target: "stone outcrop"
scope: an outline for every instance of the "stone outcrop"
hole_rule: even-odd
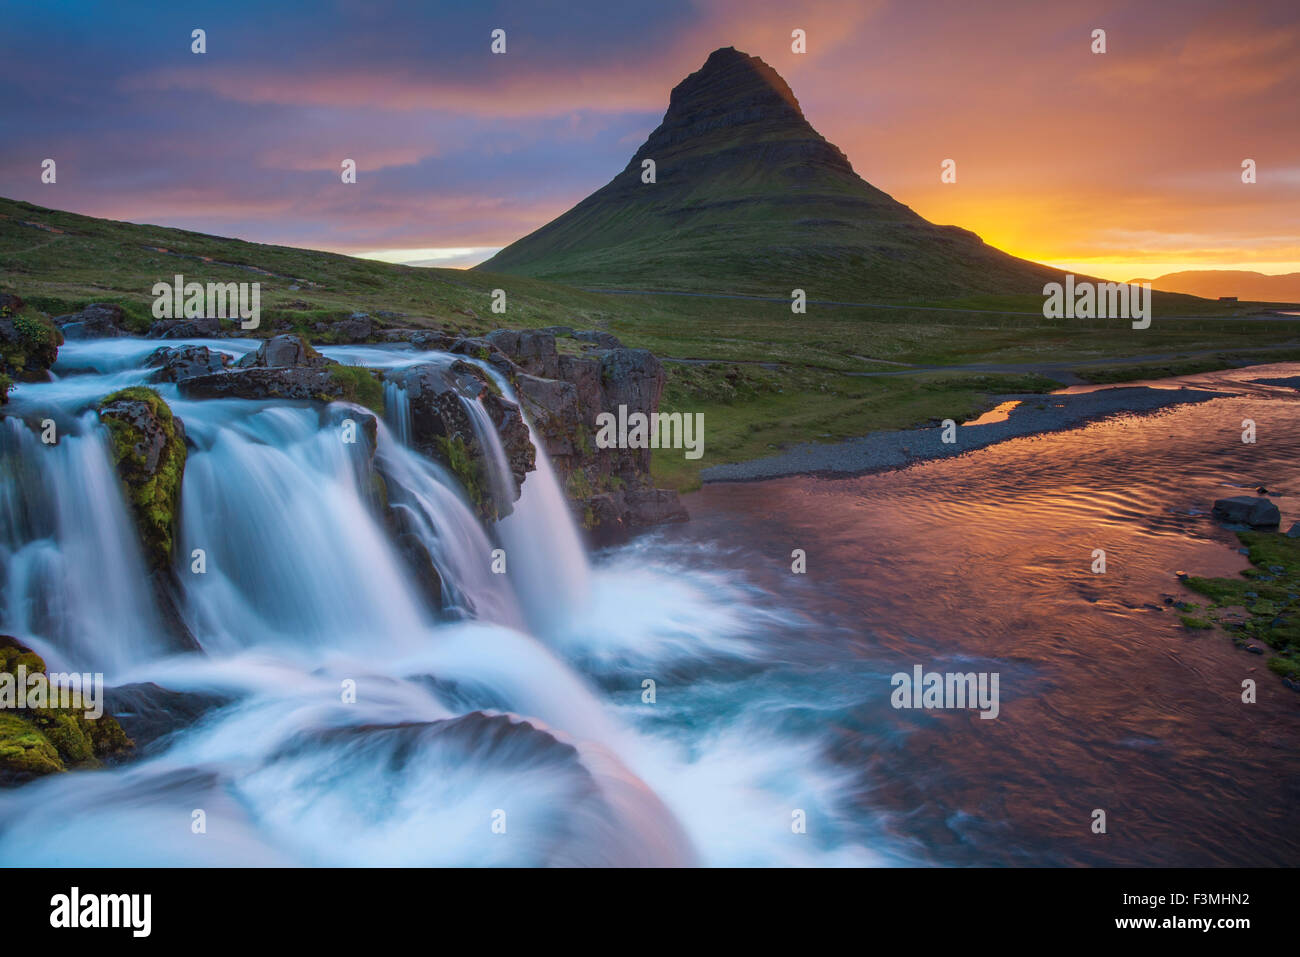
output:
[[[132,509],[148,566],[152,571],[170,567],[186,451],[183,425],[157,393],[147,387],[133,387],[106,396],[98,405],[99,417],[109,431],[111,457]]]
[[[230,362],[229,355],[212,350],[205,346],[187,345],[176,347],[163,347],[150,354],[145,361],[146,366],[159,369],[152,379],[156,382],[176,382],[211,373],[224,371]]]
[[[597,418],[603,411],[617,415],[619,406],[648,414],[658,411],[665,378],[662,366],[648,350],[626,348],[612,335],[601,332],[577,332],[564,326],[543,330],[497,330],[484,337],[519,367],[513,381],[518,395],[549,455],[584,527],[598,540],[612,540],[639,528],[688,518],[674,491],[652,488],[649,477],[650,449],[601,449],[596,447]]]
[[[528,473],[536,468],[535,451],[519,406],[505,397],[482,368],[464,360],[419,364],[390,372],[385,378],[403,390],[410,409],[411,446],[446,466],[460,481],[472,503],[486,519],[508,516]],[[494,480],[491,450],[485,447],[466,403],[480,402],[498,438],[514,489],[504,489]]]
[[[65,339],[69,340],[111,338],[127,335],[124,310],[119,305],[108,303],[96,303],[87,306],[78,312],[55,317],[53,321],[60,329]]]
[[[16,294],[0,293],[0,403],[5,402],[10,381],[46,381],[49,377],[49,370],[56,360],[59,347],[64,341],[60,330],[45,316],[29,306]]]
[[[157,320],[152,323],[146,337],[152,339],[212,338],[222,336],[223,331],[220,319],[213,317],[190,318]]]
[[[335,365],[296,335],[284,335],[265,340],[257,350],[243,357],[231,368],[177,379],[182,394],[188,398],[216,398],[317,400],[330,401],[342,397],[342,385],[332,373],[331,366]]]

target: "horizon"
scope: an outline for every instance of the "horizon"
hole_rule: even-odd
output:
[[[561,17],[546,5],[495,4],[474,12],[447,5],[341,3],[308,19],[283,9],[261,19],[232,17],[207,4],[182,12],[137,5],[147,22],[71,3],[57,24],[36,10],[15,10],[1,73],[11,91],[7,127],[26,131],[0,147],[0,194],[69,212],[399,263],[467,268],[548,222],[615,177],[663,116],[670,90],[721,45],[761,57],[788,81],[811,125],[846,154],[859,176],[937,224],[962,226],[1007,253],[1061,269],[1120,282],[1191,270],[1245,270],[1274,276],[1300,270],[1300,197],[1300,133],[1275,107],[1300,95],[1300,64],[1280,54],[1300,40],[1285,3],[1260,0],[1225,11],[1210,3],[1155,4],[1139,9],[1040,10],[1020,2],[978,12],[931,5],[820,3],[789,14],[774,4],[672,4],[655,18],[583,4]],[[356,158],[357,184],[340,188],[338,170],[342,158]],[[190,53],[190,30],[207,20],[207,53]],[[1107,29],[1107,53],[1091,54],[1087,36],[1095,26]],[[1260,165],[1257,183],[1241,184],[1238,165],[1248,156]],[[490,54],[490,30],[507,29],[507,54]],[[939,163],[957,159],[958,183],[939,183]],[[40,182],[43,158],[59,160],[57,183]],[[793,27],[808,31],[808,53],[790,51]],[[53,76],[39,66],[57,56],[62,66]],[[411,25],[399,34],[387,26],[395,16]]]

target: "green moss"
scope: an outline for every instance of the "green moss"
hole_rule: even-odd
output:
[[[568,495],[573,500],[587,500],[593,495],[594,491],[586,474],[582,469],[575,469],[567,478],[565,484]]]
[[[8,393],[13,384],[13,378],[7,374],[0,373],[0,404],[5,404],[8,400]]]
[[[483,463],[479,457],[474,456],[465,441],[458,436],[454,438],[439,436],[434,439],[442,462],[454,475],[465,491],[468,498],[482,516],[494,520],[498,517],[493,495],[487,492],[488,482]]]
[[[110,453],[134,514],[147,561],[152,569],[165,567],[171,562],[184,468],[187,455],[185,444],[178,434],[170,408],[154,390],[144,387],[131,387],[106,396],[99,404],[100,419],[109,431]],[[150,442],[139,422],[132,419],[125,409],[114,408],[115,403],[124,402],[142,402],[165,435],[165,440],[154,470],[150,470],[147,454]]]
[[[0,774],[3,778],[14,777],[21,778],[38,776],[65,771],[66,767],[55,747],[46,736],[17,713],[0,712]]]
[[[48,318],[28,305],[15,314],[9,313],[7,306],[5,318],[12,322],[16,336],[14,341],[0,342],[0,369],[19,378],[41,377],[56,361],[59,346],[63,343],[62,334]]]
[[[1180,620],[1184,626],[1194,630],[1209,629],[1213,627],[1213,623],[1205,618],[1189,615],[1181,615]]]
[[[64,708],[46,707],[0,711],[0,783],[20,783],[28,779],[80,767],[96,767],[106,758],[121,754],[132,748],[133,744],[114,717],[106,715],[93,719],[86,718],[82,708]],[[0,670],[16,676],[19,666],[25,667],[27,675],[47,671],[41,658],[10,636],[0,635]]]
[[[1207,624],[1192,626],[1184,615],[1182,620],[1191,627],[1210,627],[1216,624],[1232,634],[1238,645],[1257,640],[1280,654],[1269,661],[1270,668],[1285,677],[1300,681],[1300,538],[1291,538],[1277,532],[1238,532],[1238,538],[1246,548],[1253,567],[1244,570],[1239,578],[1212,578],[1190,577],[1182,579],[1185,586],[1209,599],[1204,616],[1197,616]],[[1221,614],[1227,609],[1235,609],[1231,617]]]
[[[331,378],[338,388],[341,399],[364,406],[382,417],[384,410],[384,394],[381,380],[375,372],[365,367],[335,364],[328,367]],[[312,349],[308,344],[305,348]]]

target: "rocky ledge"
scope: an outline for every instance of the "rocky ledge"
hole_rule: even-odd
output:
[[[149,357],[158,381],[176,382],[185,397],[354,401],[382,414],[384,381],[402,389],[410,406],[411,445],[454,472],[484,519],[508,516],[537,459],[523,413],[527,413],[581,524],[595,542],[615,541],[638,529],[688,518],[674,491],[654,488],[649,478],[650,450],[597,448],[595,441],[597,415],[623,407],[648,413],[657,411],[664,381],[662,365],[647,350],[627,348],[609,334],[556,327],[540,330],[497,330],[483,337],[466,337],[419,329],[388,329],[380,336],[384,342],[408,342],[417,349],[442,351],[465,358],[423,363],[383,373],[340,364],[323,356],[297,334],[277,335],[230,367],[217,352],[195,345],[161,348]],[[495,430],[515,485],[513,491],[494,487],[488,462],[489,450],[482,447],[466,404],[478,402]],[[498,387],[489,369],[511,385],[519,404]]]
[[[186,398],[231,398],[353,402],[383,414],[385,380],[403,388],[411,407],[411,442],[455,473],[484,519],[507,516],[537,459],[523,415],[530,418],[578,519],[595,543],[615,542],[640,528],[688,519],[675,491],[652,487],[649,449],[597,448],[597,417],[604,412],[617,414],[620,406],[648,414],[657,412],[664,383],[663,367],[649,351],[626,347],[612,334],[560,326],[534,330],[497,330],[480,337],[388,325],[398,315],[382,313],[384,325],[362,312],[341,322],[316,327],[325,342],[407,342],[415,349],[444,351],[463,358],[384,372],[338,363],[321,355],[301,333],[283,333],[266,339],[258,349],[232,364],[219,350],[195,344],[163,345],[147,358],[156,383],[175,383]],[[0,403],[11,382],[46,379],[63,339],[112,338],[137,333],[118,304],[98,302],[52,320],[6,292],[0,306]],[[479,402],[495,429],[515,484],[512,495],[493,487],[485,457],[464,403]],[[146,334],[151,339],[220,338],[243,335],[235,323],[199,318],[154,321]],[[487,369],[510,384],[518,403],[503,392]],[[150,545],[166,548],[164,535],[155,535]],[[153,511],[161,529],[163,508]]]

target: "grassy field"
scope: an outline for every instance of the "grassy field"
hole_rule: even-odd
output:
[[[531,328],[558,324],[611,331],[628,345],[650,349],[666,360],[665,409],[706,413],[706,452],[702,459],[684,464],[679,452],[655,459],[655,470],[665,482],[684,488],[694,485],[699,468],[761,456],[795,442],[840,439],[876,429],[898,429],[950,417],[960,421],[990,406],[994,394],[1051,389],[1056,383],[1033,373],[1035,365],[1065,363],[1092,381],[1124,381],[1224,366],[1238,356],[1259,360],[1300,358],[1300,323],[1233,320],[1266,309],[1258,303],[1222,304],[1185,296],[1156,294],[1152,327],[1136,331],[1124,320],[1047,320],[1041,317],[1041,296],[972,296],[880,308],[809,305],[806,315],[794,315],[786,303],[745,299],[601,294],[537,280],[473,271],[403,267],[321,252],[251,243],[174,229],[101,220],[0,199],[0,290],[15,292],[51,316],[94,302],[118,302],[142,332],[151,320],[152,286],[181,272],[189,282],[261,282],[264,336],[281,319],[319,343],[330,340],[312,327],[360,311],[376,316],[381,325],[426,327],[476,334],[500,327]],[[955,370],[866,378],[855,373],[983,363],[1025,365],[1022,375]],[[505,315],[490,312],[492,289],[508,293]],[[1107,366],[1108,361],[1137,356],[1161,357],[1142,364]]]

